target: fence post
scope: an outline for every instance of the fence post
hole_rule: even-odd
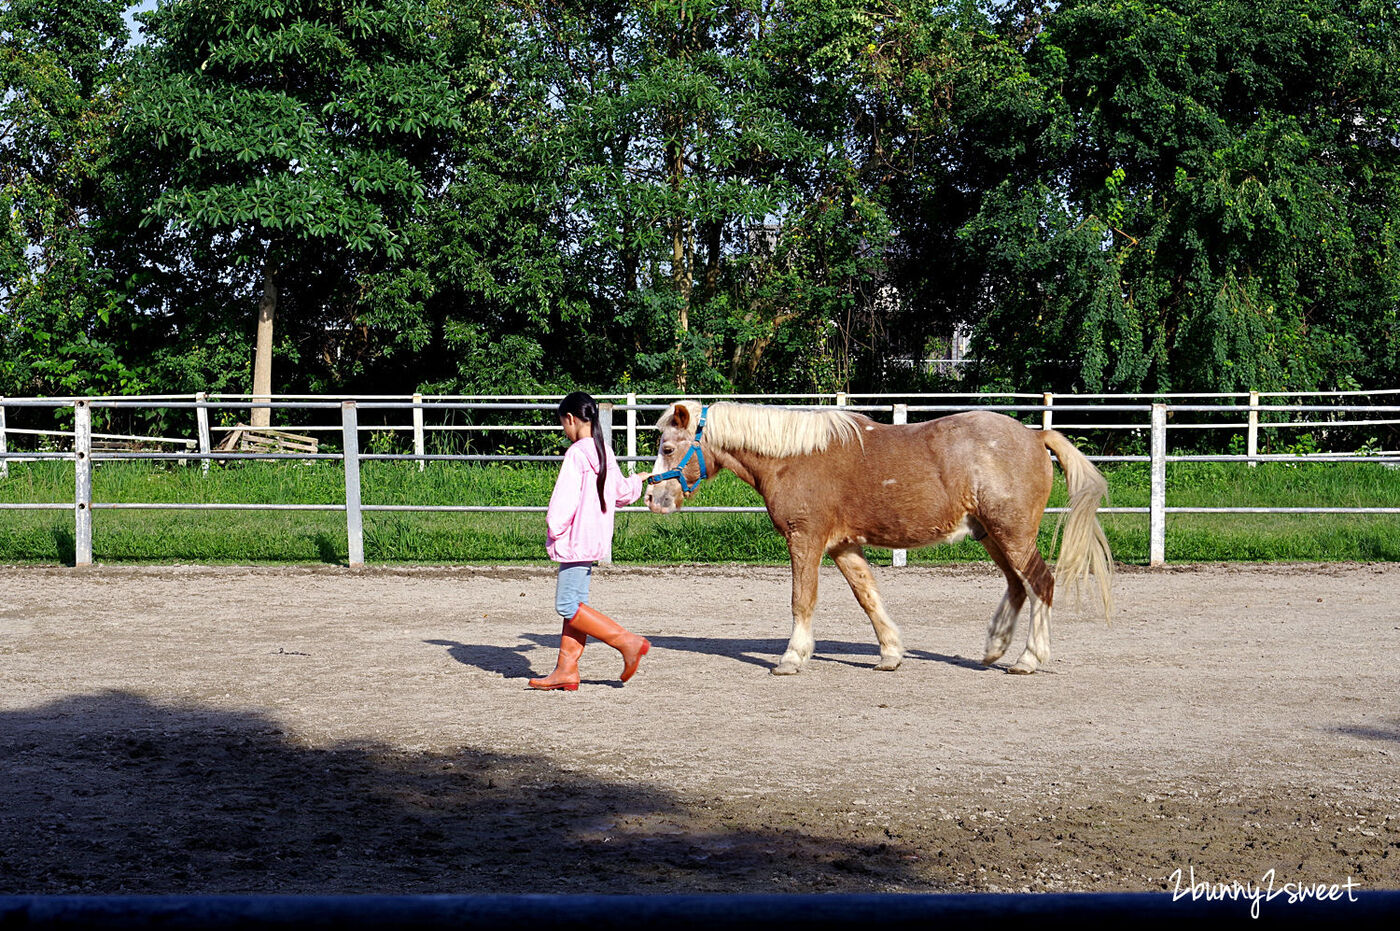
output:
[[[1042,395],[1042,402],[1046,409],[1042,412],[1042,428],[1046,431],[1053,429],[1053,416],[1051,408],[1053,404],[1054,397],[1053,392],[1044,392]]]
[[[907,424],[907,413],[908,409],[906,404],[893,404],[892,421],[895,425]],[[907,551],[903,549],[892,549],[892,567],[905,567],[907,563]]]
[[[598,405],[599,413],[599,423],[604,443],[605,449],[613,450],[613,423],[614,405],[610,402],[603,402]]]
[[[347,518],[348,550],[349,565],[353,568],[364,567],[363,529],[362,522],[357,410],[355,401],[343,401],[342,407],[343,459],[345,478],[345,506]]]
[[[1259,414],[1259,403],[1260,395],[1257,390],[1250,390],[1249,395],[1249,406],[1247,436],[1247,454],[1249,458],[1249,467],[1257,467]]]
[[[198,392],[195,396],[196,404],[197,428],[200,452],[203,458],[201,460],[203,474],[207,475],[210,469],[211,460],[207,458],[212,450],[208,408],[204,406],[207,402],[207,392]]]
[[[3,396],[0,396],[0,479],[8,478],[8,460],[7,456],[6,423],[4,400]]]
[[[835,406],[839,408],[844,408],[847,404],[847,395],[845,391],[837,391],[835,398]]]
[[[628,407],[626,418],[627,431],[626,448],[626,454],[629,459],[628,466],[628,475],[635,474],[636,470],[636,463],[632,460],[637,454],[637,428],[636,393],[628,393],[626,397],[626,403]],[[0,427],[3,427],[3,419],[0,417]]]
[[[1167,406],[1162,403],[1153,403],[1151,414],[1151,451],[1150,462],[1149,565],[1158,566],[1165,564],[1165,527],[1166,483],[1165,474],[1167,445],[1166,438],[1166,418]]]
[[[421,393],[414,393],[413,398],[413,411],[412,418],[415,455],[419,457],[418,466],[420,472],[425,470],[426,461],[422,458],[425,454],[424,417]]]
[[[92,562],[92,472],[91,449],[91,409],[87,400],[76,400],[74,404],[75,516],[75,566],[90,566]]]

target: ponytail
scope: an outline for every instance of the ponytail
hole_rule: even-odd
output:
[[[591,414],[589,418],[592,429],[592,436],[600,464],[596,484],[601,510],[606,513],[607,505],[605,494],[606,477],[608,470],[607,452],[599,421],[597,405],[593,404],[591,408]]]
[[[592,437],[599,460],[599,468],[596,485],[601,510],[607,512],[605,489],[608,464],[606,444],[601,429],[597,402],[588,393],[577,391],[566,396],[559,404],[557,414],[561,420],[566,415],[571,415],[581,420],[587,420],[590,424]]]

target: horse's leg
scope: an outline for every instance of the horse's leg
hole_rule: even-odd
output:
[[[1017,674],[1030,674],[1051,658],[1050,631],[1054,584],[1053,574],[1036,549],[1032,549],[1023,566],[1022,572],[1031,602],[1031,630],[1025,650],[1008,671]]]
[[[778,664],[772,671],[774,675],[791,675],[800,672],[814,650],[814,639],[810,628],[817,598],[819,569],[822,551],[819,545],[798,539],[790,539],[789,544],[792,572],[792,609],[793,623],[791,636],[787,647]]]
[[[1007,589],[989,624],[983,664],[990,666],[1004,654],[1014,635],[1020,612],[1026,600],[1026,589],[1019,574],[993,537],[989,534],[981,539],[984,547],[1007,579]]]
[[[861,547],[851,546],[832,550],[830,554],[850,586],[858,601],[871,620],[880,648],[880,659],[874,668],[883,671],[895,670],[902,661],[903,649],[898,627],[888,616],[877,588],[874,577]]]
[[[1054,590],[1054,577],[1035,545],[1038,526],[1031,522],[1018,525],[1021,529],[1012,529],[993,521],[982,520],[989,538],[1002,553],[1002,558],[997,560],[1004,573],[1019,580],[1022,590],[1031,603],[1031,629],[1025,650],[1008,671],[1017,674],[1030,674],[1050,659],[1050,624]],[[1002,650],[1009,641],[1012,632],[1008,629]],[[989,656],[994,645],[989,631]],[[994,616],[993,629],[998,621]],[[988,545],[989,553],[994,546]]]

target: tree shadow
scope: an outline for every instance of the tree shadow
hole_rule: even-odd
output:
[[[888,884],[927,889],[929,881],[911,873],[916,851],[882,837],[868,842],[823,836],[808,826],[777,828],[745,824],[744,803],[687,800],[654,784],[592,777],[543,756],[468,746],[445,751],[411,751],[374,743],[313,744],[287,735],[276,720],[261,714],[157,703],[129,692],[111,691],[67,697],[42,706],[0,713],[0,776],[6,784],[6,804],[0,811],[0,893],[307,893],[805,891],[875,891]]]

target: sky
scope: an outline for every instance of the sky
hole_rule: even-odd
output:
[[[131,31],[131,39],[133,43],[142,41],[139,30],[139,25],[135,22],[134,17],[136,13],[145,12],[155,9],[156,4],[156,0],[141,0],[123,14],[128,23]]]

